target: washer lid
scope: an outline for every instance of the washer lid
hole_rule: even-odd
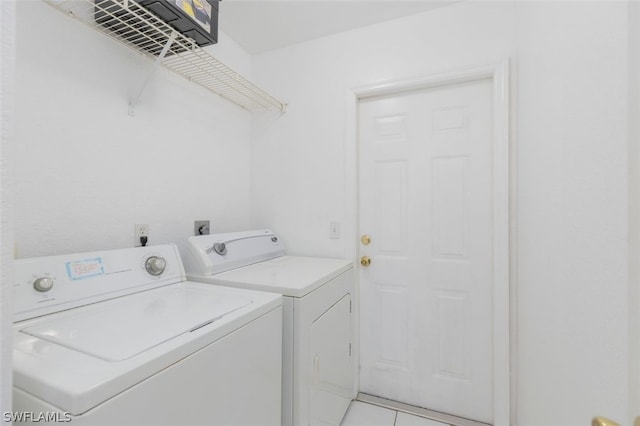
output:
[[[293,297],[302,297],[326,283],[352,267],[352,261],[340,259],[292,256],[284,256],[240,268],[208,276],[202,276],[188,275],[188,278],[197,281],[226,285],[262,291],[267,291]]]
[[[181,283],[158,288],[21,322],[14,325],[13,366],[14,387],[73,415],[80,415],[188,357],[207,346],[223,344],[225,337],[282,305],[282,297],[278,295],[185,281]],[[68,317],[78,321],[91,321],[92,327],[81,325],[78,329],[94,342],[83,341],[84,350],[92,351],[91,355],[42,338],[23,333],[26,328],[36,332],[36,327],[65,322]],[[119,361],[107,361],[94,355],[126,358],[126,353],[103,353],[103,345],[95,342],[99,338],[108,339],[111,345],[123,346],[125,340],[145,339],[147,343],[127,352],[132,353],[163,339],[169,339],[135,356]],[[187,315],[193,322],[182,322],[182,327],[174,327],[172,332],[161,330],[168,327],[183,315]],[[194,330],[189,328],[210,318],[215,318],[225,311],[229,312],[216,321]],[[102,324],[93,319],[96,314],[107,322]],[[243,307],[230,312],[233,306],[250,302]],[[186,326],[187,332],[169,338]],[[146,340],[145,333],[154,333],[154,338]],[[136,325],[134,321],[144,322],[148,327]],[[137,329],[140,334],[131,333],[128,328]],[[177,312],[181,303],[185,312]],[[166,302],[175,309],[167,309]],[[137,316],[130,313],[132,309],[137,312]],[[76,343],[72,336],[66,339]],[[206,362],[201,359],[195,363]]]
[[[192,331],[215,321],[232,312],[252,303],[249,297],[232,294],[213,294],[203,289],[183,286],[172,286],[161,292],[146,292],[144,297],[127,297],[107,303],[92,305],[78,312],[73,312],[55,319],[21,329],[21,332],[106,361],[121,361],[132,357],[187,332]]]

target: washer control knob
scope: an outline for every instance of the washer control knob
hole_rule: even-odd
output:
[[[222,242],[218,242],[220,243],[215,243],[213,246],[214,251],[218,254],[221,255],[226,255],[227,253],[226,244]]]
[[[146,260],[145,264],[145,268],[148,273],[155,276],[161,275],[164,271],[166,267],[166,262],[164,258],[157,256],[151,256]]]
[[[52,278],[48,277],[43,277],[36,279],[33,284],[34,289],[40,292],[46,292],[50,290],[53,286],[54,285],[54,281]]]

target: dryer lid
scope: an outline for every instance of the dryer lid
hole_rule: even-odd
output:
[[[296,297],[303,297],[352,268],[352,261],[340,259],[293,256],[283,256],[209,276],[188,275],[192,280],[262,291],[274,292],[285,296]]]
[[[251,299],[246,296],[231,294],[219,295],[197,288],[176,285],[157,291],[150,291],[77,309],[50,321],[46,321],[21,329],[21,332],[106,361],[121,361],[135,356],[180,335],[197,329],[213,322],[232,312],[252,303]]]

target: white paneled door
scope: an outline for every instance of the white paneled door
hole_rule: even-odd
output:
[[[361,316],[361,392],[489,423],[493,421],[492,289],[493,285],[492,172],[492,80],[486,79],[361,100],[359,106],[360,231],[362,236],[359,253],[371,259],[371,264],[360,266]]]

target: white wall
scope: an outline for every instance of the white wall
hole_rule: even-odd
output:
[[[137,94],[152,67],[152,62],[75,21],[40,1],[19,3],[17,20],[16,149],[13,163],[15,182],[15,250],[17,258],[132,246],[134,223],[150,224],[150,244],[185,241],[192,234],[194,219],[211,219],[215,231],[249,228],[249,185],[250,113],[162,69],[156,73],[140,99],[133,118],[127,115],[127,103]],[[224,43],[211,48],[218,57],[243,74],[250,70],[251,58],[221,33]]]
[[[629,82],[630,86],[629,107],[629,146],[628,150],[629,172],[629,239],[630,243],[629,256],[629,328],[630,360],[629,383],[630,410],[629,421],[640,414],[640,261],[640,219],[640,165],[640,103],[640,3],[634,2],[630,4],[629,23]]]
[[[13,291],[12,280],[12,233],[11,222],[12,218],[11,193],[11,177],[8,163],[10,147],[13,142],[14,92],[13,88],[15,57],[14,47],[15,43],[15,4],[11,1],[1,1],[0,6],[0,152],[0,343],[0,409],[1,413],[11,411],[12,383],[12,371],[11,367],[12,351],[12,345],[5,342],[11,342],[12,330],[11,326],[13,313],[12,296]],[[1,422],[6,423],[3,415]]]
[[[627,9],[624,3],[589,2],[574,4],[521,5],[518,9],[519,61],[518,111],[519,245],[518,317],[519,321],[519,415],[530,424],[541,423],[547,412],[556,424],[588,424],[590,416],[598,414],[625,422],[627,414],[628,369],[627,306],[628,275],[627,264],[627,144],[628,70]]]
[[[512,284],[517,292],[517,425],[586,425],[594,415],[603,415],[626,422],[628,414],[627,223],[628,219],[627,146],[628,35],[627,4],[623,2],[577,2],[499,3],[467,2],[430,12],[254,56],[254,78],[268,90],[279,95],[290,104],[286,116],[262,116],[254,121],[252,140],[252,207],[254,224],[277,230],[293,254],[344,256],[352,252],[355,241],[347,234],[340,240],[328,240],[328,222],[338,219],[346,230],[352,224],[349,171],[346,135],[346,93],[349,88],[496,62],[511,55],[514,66],[514,106],[517,192],[517,282]]]

